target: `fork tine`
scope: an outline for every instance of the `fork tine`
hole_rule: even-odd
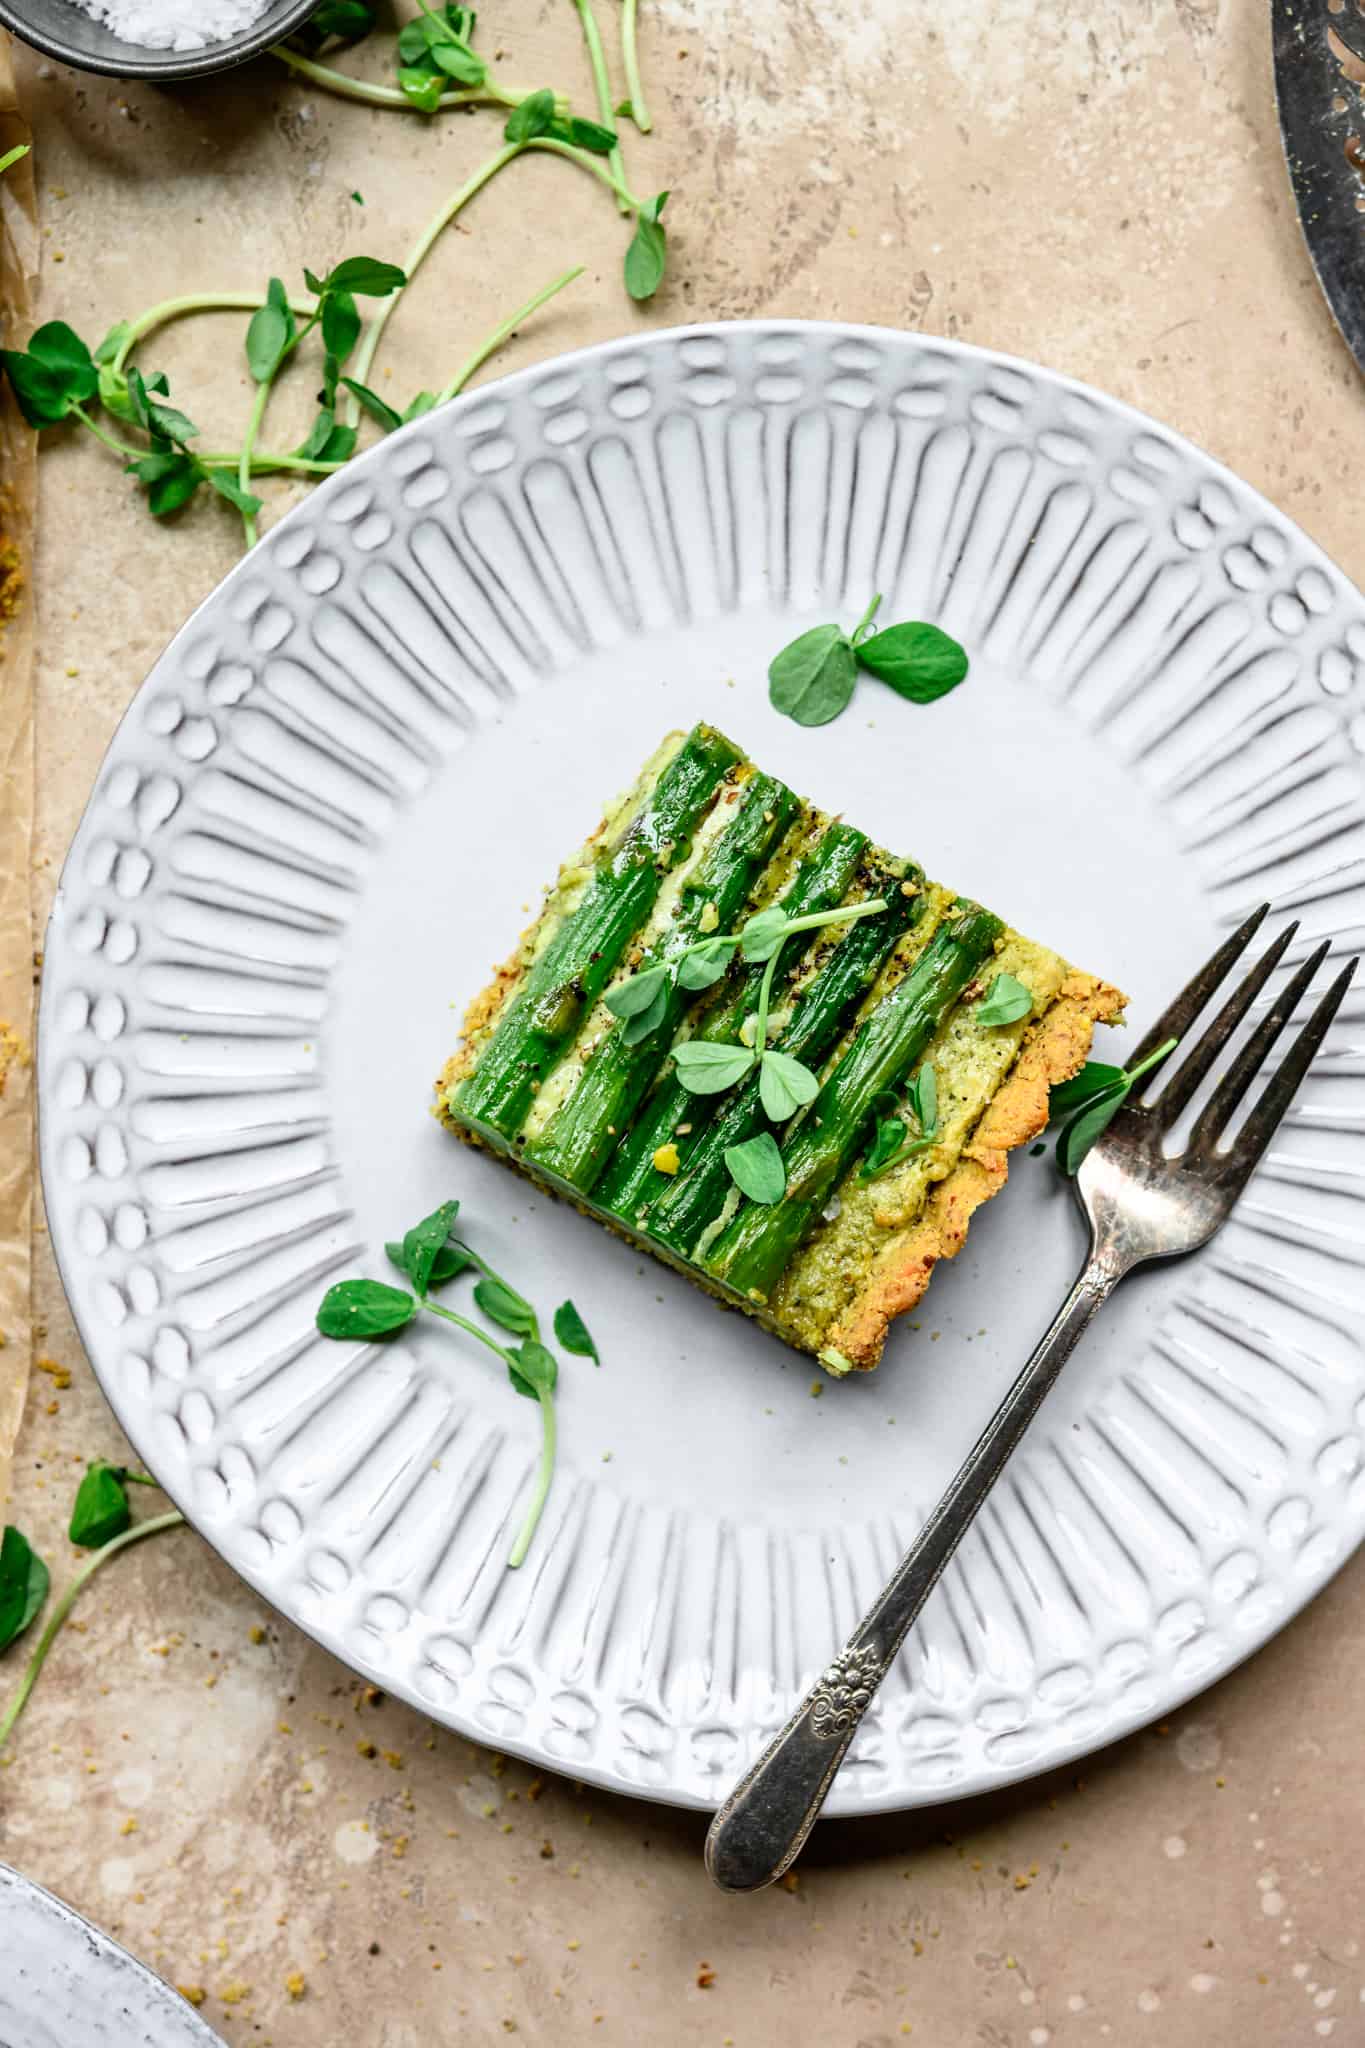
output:
[[[1248,945],[1270,909],[1269,903],[1264,903],[1250,916],[1240,928],[1223,943],[1175,999],[1140,1042],[1128,1063],[1134,1067],[1150,1055],[1168,1038],[1180,1039],[1186,1036],[1196,1019]]]
[[[1169,1129],[1183,1112],[1238,1025],[1280,961],[1298,929],[1297,919],[1282,933],[1242,981],[1207,1030],[1199,1038],[1150,1108],[1165,1129]]]
[[[1197,1119],[1190,1136],[1190,1149],[1213,1145],[1261,1069],[1270,1052],[1330,950],[1330,941],[1324,941],[1305,961],[1280,992],[1253,1035],[1242,1048]]]
[[[1315,1008],[1255,1106],[1227,1156],[1238,1175],[1239,1186],[1245,1183],[1271,1140],[1316,1055],[1351,982],[1359,962],[1358,956],[1350,961]]]

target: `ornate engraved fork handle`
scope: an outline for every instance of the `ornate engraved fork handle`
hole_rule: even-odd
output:
[[[709,1873],[722,1889],[738,1892],[758,1889],[780,1877],[799,1853],[872,1698],[923,1605],[1090,1319],[1132,1263],[1119,1248],[1093,1246],[1086,1266],[1054,1320],[873,1607],[836,1658],[825,1668],[793,1715],[718,1812],[708,1834],[705,1859]]]

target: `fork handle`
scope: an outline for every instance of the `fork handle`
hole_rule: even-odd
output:
[[[718,1811],[706,1838],[705,1860],[710,1877],[726,1892],[751,1892],[779,1878],[794,1861],[817,1818],[829,1788],[874,1695],[925,1602],[1088,1323],[1127,1268],[1092,1248],[1088,1262],[1058,1313],[874,1605],[834,1661],[821,1673],[798,1708]]]

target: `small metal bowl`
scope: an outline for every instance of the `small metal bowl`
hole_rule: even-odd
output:
[[[0,0],[0,24],[52,59],[85,70],[111,76],[161,82],[199,77],[225,71],[251,58],[297,29],[313,10],[318,0],[273,0],[249,29],[236,36],[189,51],[152,49],[120,39],[70,0]]]

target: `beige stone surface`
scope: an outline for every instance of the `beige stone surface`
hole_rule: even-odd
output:
[[[0,1855],[66,1895],[174,1981],[204,1990],[203,2012],[231,2043],[411,2048],[497,2039],[878,2048],[895,2041],[1019,2048],[1365,2041],[1365,1852],[1359,1779],[1365,1585],[1358,1562],[1264,1652],[1165,1727],[1000,1799],[820,1832],[793,1890],[725,1901],[702,1878],[699,1819],[594,1794],[495,1757],[377,1699],[253,1599],[191,1533],[177,1532],[123,1558],[91,1589],[0,1769]],[[1360,578],[1365,409],[1358,379],[1317,296],[1290,206],[1274,125],[1265,0],[1102,0],[1092,5],[883,0],[644,0],[642,40],[660,131],[629,154],[645,189],[673,185],[674,281],[646,318],[775,313],[875,319],[991,343],[1089,378],[1183,429],[1262,487]],[[325,98],[267,65],[182,93],[116,85],[24,61],[46,222],[44,309],[90,332],[174,290],[245,289],[360,248],[399,257],[426,215],[493,144],[489,115],[422,123]],[[103,746],[148,663],[237,553],[231,518],[203,504],[172,530],[155,529],[97,447],[51,447],[43,457],[37,910],[40,918]],[[585,260],[590,277],[523,335],[509,366],[639,321],[616,286],[621,227],[603,193],[559,164],[531,162],[498,181],[441,249],[382,356],[399,391],[437,382],[483,328],[568,260]],[[119,1444],[75,1337],[40,1233],[36,1348],[72,1376],[34,1374],[10,1512],[68,1574],[63,1524],[80,1461]],[[247,400],[232,325],[186,327],[154,351],[214,440],[234,434]],[[506,0],[488,26],[520,78],[585,81],[569,0]]]

